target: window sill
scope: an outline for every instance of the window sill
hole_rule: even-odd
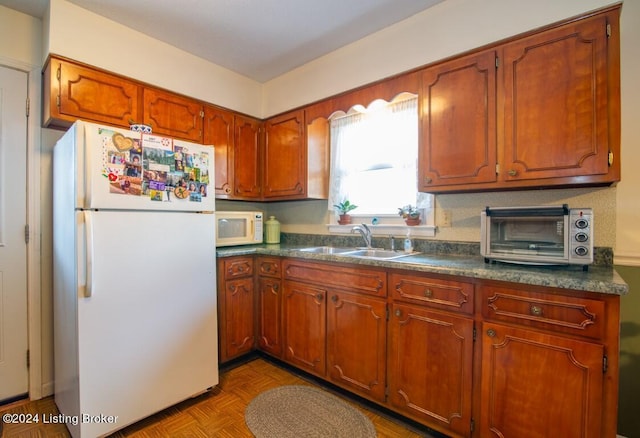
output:
[[[398,236],[406,236],[407,232],[410,231],[411,237],[435,237],[436,226],[427,225],[409,226],[401,224],[383,224],[375,225],[367,224],[374,236],[387,236],[391,235]],[[348,225],[328,224],[327,226],[330,233],[334,234],[347,234],[351,233],[351,229],[359,223],[353,223]]]

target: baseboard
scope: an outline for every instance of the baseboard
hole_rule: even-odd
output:
[[[42,386],[42,397],[45,397],[50,396],[54,394],[54,383],[55,382],[52,381],[45,383]]]
[[[636,253],[628,252],[614,252],[614,265],[629,266],[636,266],[640,267],[640,254]]]

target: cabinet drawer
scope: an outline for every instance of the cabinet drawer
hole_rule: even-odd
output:
[[[403,273],[392,273],[390,276],[390,288],[392,296],[395,300],[421,304],[428,307],[468,314],[473,314],[473,296],[474,284],[453,280],[447,280],[424,275],[415,275]]]
[[[254,265],[252,257],[235,257],[224,261],[224,279],[231,279],[243,277],[252,276],[254,271]]]
[[[258,258],[257,263],[258,274],[261,276],[280,278],[281,272],[281,260],[278,258],[266,257]]]
[[[307,262],[295,259],[285,260],[283,266],[284,278],[297,281],[322,285],[325,287],[332,287],[346,289],[352,292],[358,292],[381,297],[386,296],[387,283],[386,280],[386,272],[369,269],[364,269],[359,266],[352,267],[333,264],[326,264]]]
[[[604,320],[605,310],[605,305],[604,301],[582,297],[548,294],[497,286],[481,286],[481,293],[482,300],[481,307],[483,317],[488,320],[501,321],[548,330],[558,333],[566,333],[598,339],[603,338],[605,327]]]

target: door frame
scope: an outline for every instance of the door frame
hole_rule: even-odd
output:
[[[29,226],[29,241],[27,245],[27,304],[29,363],[29,399],[35,400],[51,394],[43,394],[42,369],[42,338],[41,259],[41,247],[40,243],[41,229],[40,212],[41,208],[40,197],[40,162],[41,138],[42,132],[40,127],[41,113],[41,71],[42,67],[0,56],[0,65],[25,72],[28,76],[28,83],[29,115],[27,119],[27,204],[27,222]],[[53,392],[53,384],[47,391]]]

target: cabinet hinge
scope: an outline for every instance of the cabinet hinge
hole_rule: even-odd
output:
[[[471,419],[470,426],[470,431],[473,432],[475,428],[475,423],[474,419]]]
[[[606,355],[604,355],[603,358],[603,373],[606,373],[608,368],[608,359]]]
[[[56,105],[59,109],[60,105],[60,97],[58,94],[56,97]]]
[[[499,68],[499,57],[496,56],[495,59],[495,68]]]
[[[611,166],[613,165],[614,157],[614,155],[612,151],[609,151],[608,156],[608,165]]]
[[[201,110],[200,113],[200,117],[203,118],[204,118],[205,114],[203,110]]]
[[[495,171],[496,175],[499,174],[499,164],[496,164]]]
[[[26,100],[26,117],[28,118],[30,114],[30,100],[28,97]]]
[[[611,26],[612,25],[608,24],[606,26],[606,33],[607,37],[611,37],[612,29],[611,31]]]
[[[56,79],[59,80],[61,79],[61,65],[59,65],[56,72]]]
[[[30,232],[29,226],[27,223],[25,226],[24,235],[25,239],[25,243],[28,244],[30,239],[29,236],[29,230]]]
[[[390,313],[389,308],[387,303],[386,305],[386,310],[385,308],[386,317],[386,321],[389,321],[390,315]]]
[[[27,368],[30,368],[30,350],[27,350],[26,353],[26,364]]]
[[[473,332],[472,339],[474,343],[476,341],[477,333],[476,327],[474,325],[473,330]]]

